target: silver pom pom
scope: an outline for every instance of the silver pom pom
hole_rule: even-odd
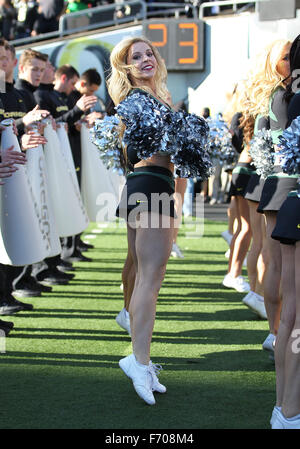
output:
[[[92,142],[98,147],[101,160],[107,169],[112,169],[119,172],[120,174],[123,173],[122,165],[120,156],[122,153],[119,136],[119,128],[120,120],[115,116],[105,116],[104,119],[96,120],[93,131],[91,132],[92,138]]]
[[[291,175],[297,174],[300,175],[300,116],[299,116],[293,120],[291,124],[283,133],[279,138],[280,142],[279,147],[280,149],[278,153],[283,171],[288,174]]]
[[[203,118],[181,111],[175,112],[168,108],[153,97],[145,92],[139,91],[135,91],[119,104],[116,109],[119,116],[126,126],[122,142],[126,145],[130,145],[140,159],[147,159],[159,152],[170,156],[171,160],[176,166],[180,173],[180,177],[198,177],[204,179],[210,176],[212,165],[206,148],[207,144],[208,126]]]
[[[274,165],[274,147],[272,138],[270,130],[264,128],[258,131],[254,138],[251,140],[250,145],[249,153],[253,160],[252,165],[254,165],[256,169],[257,174],[261,176],[264,179],[272,173]]]
[[[218,159],[221,165],[226,164],[230,165],[238,161],[238,154],[232,145],[232,136],[225,121],[221,117],[219,114],[215,119],[206,119],[209,126],[208,145],[208,152],[211,158]]]

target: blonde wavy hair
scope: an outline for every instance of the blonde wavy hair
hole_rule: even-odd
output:
[[[131,38],[126,38],[121,41],[115,46],[110,55],[111,69],[111,73],[107,81],[108,91],[115,105],[117,105],[127,96],[131,89],[135,87],[130,79],[130,74],[134,75],[136,68],[132,65],[128,64],[127,61],[129,50],[132,45],[138,42],[144,42],[150,47],[156,59],[158,66],[154,78],[156,92],[154,92],[147,86],[138,86],[142,89],[159,97],[166,102],[170,102],[170,94],[166,86],[167,72],[164,62],[155,46],[147,39],[143,37],[135,37]]]
[[[249,143],[253,135],[254,125],[256,117],[260,114],[268,117],[269,111],[269,100],[274,91],[279,87],[284,87],[284,82],[286,81],[278,71],[278,64],[285,48],[291,44],[289,40],[279,39],[267,45],[255,58],[252,62],[247,78],[245,86],[247,91],[247,101],[244,102],[240,111],[244,115],[240,125],[244,130],[244,138],[246,143]]]

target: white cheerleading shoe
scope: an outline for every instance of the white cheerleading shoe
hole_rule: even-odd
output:
[[[274,415],[274,419],[272,420],[273,416],[273,414],[271,419],[272,421],[271,427],[272,425],[272,429],[300,429],[300,414],[296,415],[295,417],[289,418],[284,417],[281,410],[279,409]],[[273,412],[274,414],[274,409]]]
[[[155,405],[155,400],[152,389],[153,381],[153,376],[149,365],[143,365],[137,362],[134,353],[124,358],[119,361],[119,365],[126,375],[132,380],[134,388],[139,397],[145,401],[149,405]]]
[[[119,313],[116,318],[116,321],[120,327],[127,331],[129,335],[131,335],[130,320],[129,314],[125,308],[123,308]]]
[[[274,406],[272,413],[271,419],[270,420],[270,424],[272,428],[273,424],[275,421],[279,413],[280,411],[281,413],[281,407],[277,406]]]
[[[225,241],[226,241],[229,246],[230,246],[233,236],[228,230],[226,230],[222,232],[221,235]]]
[[[225,287],[230,288],[232,288],[239,292],[248,292],[250,291],[250,287],[249,283],[246,282],[242,276],[237,276],[236,278],[232,277],[229,273],[224,278],[222,283]]]

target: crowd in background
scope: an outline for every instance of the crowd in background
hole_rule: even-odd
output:
[[[114,17],[120,17],[123,13],[119,5],[127,0],[0,0],[0,36],[8,40],[20,39],[50,32],[57,31],[60,17],[64,14],[70,14],[90,8],[110,4],[116,2],[118,14]],[[192,11],[191,5],[198,7],[204,2],[201,0],[170,0],[170,3],[186,3],[185,12],[187,17],[191,17]],[[223,11],[224,8],[228,8],[228,6],[214,6],[205,10],[205,15],[216,15]],[[146,0],[147,3],[157,3],[157,0],[152,1]],[[216,0],[208,0],[213,2]]]

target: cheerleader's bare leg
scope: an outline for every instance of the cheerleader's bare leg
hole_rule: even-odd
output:
[[[271,235],[276,224],[277,213],[265,211],[264,213],[266,220],[266,243],[269,256],[268,264],[266,270],[264,282],[264,298],[267,315],[269,323],[270,331],[273,335],[276,335],[278,330],[280,317],[281,305],[280,287],[281,271],[281,250],[279,241],[272,239]]]
[[[247,259],[247,263],[248,277],[251,291],[258,293],[260,293],[256,291],[257,277],[257,264],[260,253],[262,249],[262,243],[263,239],[262,232],[262,224],[263,216],[256,211],[257,207],[257,203],[248,200],[250,222],[252,233],[252,240],[251,247],[248,253]]]
[[[300,414],[300,405],[299,401],[300,393],[300,242],[297,242],[295,246],[295,297],[296,305],[295,303],[296,316],[295,321],[290,338],[287,344],[285,360],[285,382],[284,395],[282,405],[282,413],[286,418],[290,418]]]
[[[131,323],[131,331],[133,352],[138,362],[144,365],[148,365],[150,360],[150,347],[156,312],[156,303],[160,288],[165,275],[166,267],[171,251],[173,239],[173,218],[167,217],[170,224],[168,227],[163,227],[161,222],[162,216],[154,217],[155,213],[141,212],[141,223],[148,223],[147,227],[142,226],[135,229],[128,227],[128,239],[132,256],[136,269],[136,276],[134,289],[132,294],[129,308]],[[159,227],[152,227],[151,222],[152,218],[159,221]]]
[[[235,278],[241,275],[243,262],[247,254],[251,240],[251,233],[249,213],[249,208],[247,202],[244,198],[240,196],[236,196],[236,201],[238,213],[239,221],[239,227],[233,242],[231,246],[231,253],[229,268],[229,273]]]
[[[276,381],[276,405],[281,407],[285,390],[286,378],[285,367],[286,357],[290,336],[295,323],[296,311],[295,271],[295,245],[289,245],[281,244],[282,258],[282,290],[283,294],[282,299],[282,306],[280,322],[278,333],[276,338],[275,351]]]

